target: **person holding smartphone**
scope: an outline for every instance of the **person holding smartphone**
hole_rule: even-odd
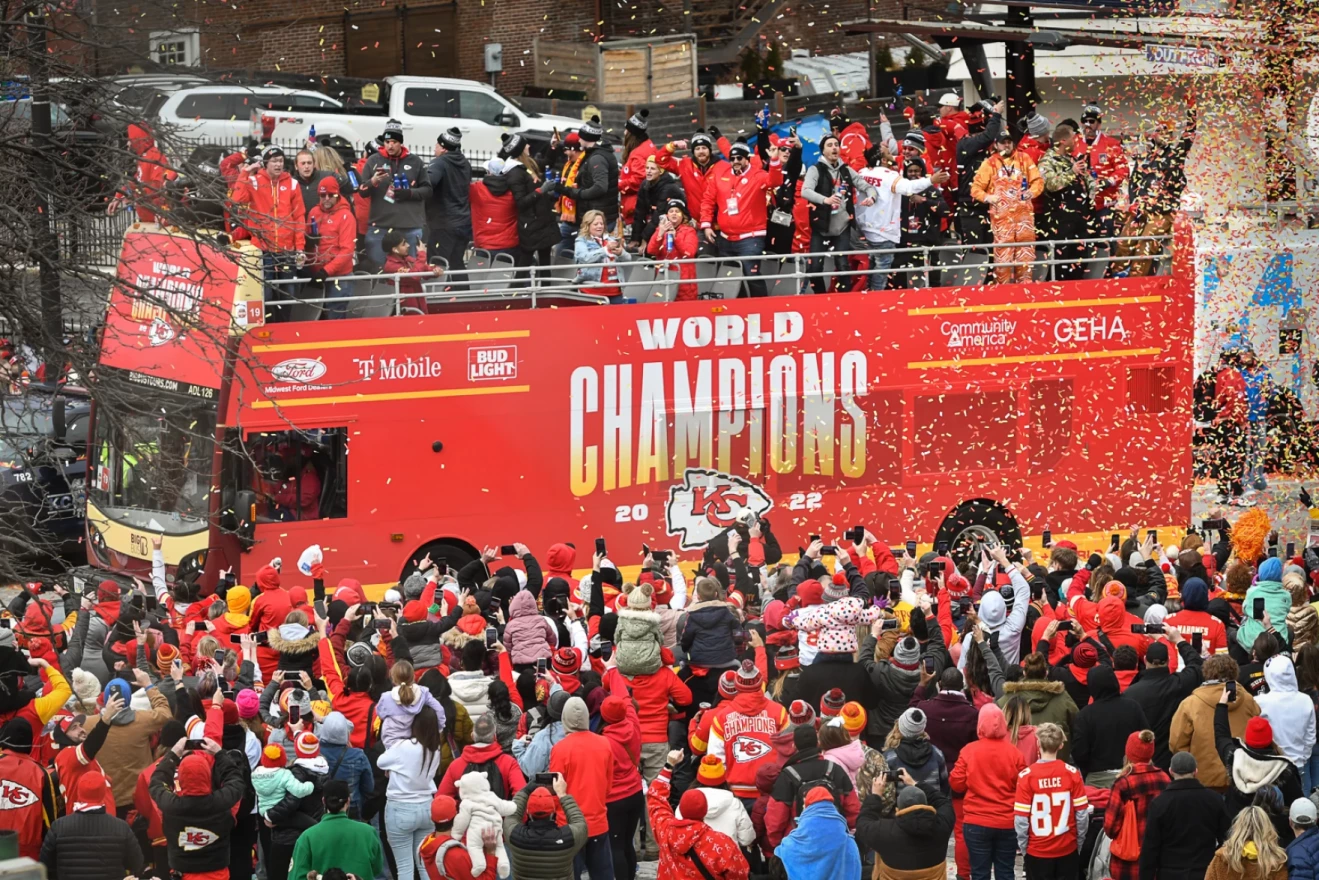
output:
[[[1248,652],[1252,651],[1256,640],[1261,633],[1270,630],[1278,633],[1282,644],[1289,644],[1291,636],[1287,623],[1287,614],[1291,607],[1291,594],[1282,584],[1282,562],[1275,557],[1266,559],[1259,564],[1255,583],[1247,589],[1241,608],[1244,617],[1237,633],[1237,644]],[[1228,576],[1229,583],[1236,583],[1242,580],[1239,567],[1245,563],[1237,563],[1229,567]]]
[[[1222,793],[1229,782],[1228,773],[1218,749],[1215,726],[1215,713],[1221,699],[1226,695],[1228,732],[1233,739],[1243,736],[1248,722],[1261,712],[1252,694],[1237,682],[1240,671],[1236,663],[1227,653],[1214,655],[1205,660],[1202,669],[1204,682],[1180,703],[1173,715],[1169,733],[1168,748],[1170,752],[1189,751],[1198,763],[1198,778],[1207,787]]]

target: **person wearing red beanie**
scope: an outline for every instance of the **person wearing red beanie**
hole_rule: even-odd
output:
[[[1111,839],[1117,840],[1127,821],[1136,821],[1139,839],[1144,840],[1149,804],[1172,781],[1168,773],[1152,763],[1155,749],[1155,736],[1152,730],[1137,730],[1128,735],[1125,746],[1125,766],[1113,786],[1104,817],[1104,830]],[[1125,860],[1113,854],[1110,861],[1110,877],[1114,880],[1140,880],[1139,860]],[[1134,805],[1134,812],[1126,810],[1127,803]]]
[[[1215,740],[1227,772],[1228,785],[1224,795],[1224,805],[1231,819],[1253,803],[1257,791],[1267,786],[1275,786],[1282,792],[1284,806],[1305,796],[1300,783],[1300,772],[1294,763],[1283,754],[1275,741],[1273,724],[1260,714],[1246,721],[1241,739],[1232,739],[1231,735],[1228,700],[1225,692],[1215,708],[1214,722]],[[1242,689],[1238,687],[1238,700]]]
[[[658,877],[668,880],[744,880],[749,874],[749,864],[735,840],[705,824],[708,790],[694,787],[685,792],[679,803],[680,819],[669,803],[671,771],[682,759],[682,751],[669,752],[666,765],[645,793],[650,826],[659,852]],[[693,854],[705,868],[704,874],[695,865]]]
[[[457,814],[457,804],[453,797],[438,793],[432,800],[430,811],[431,820],[435,825],[435,831],[424,839],[417,853],[418,860],[425,869],[428,880],[445,880],[449,878],[471,878],[475,880],[498,880],[494,841],[490,841],[485,844],[486,866],[484,873],[473,875],[471,860],[463,839],[453,837],[452,832],[453,821]]]
[[[50,877],[78,877],[140,876],[146,863],[134,833],[128,823],[116,817],[112,798],[107,798],[109,790],[108,780],[100,773],[93,771],[80,776],[76,786],[67,789],[68,813],[54,822],[47,832],[41,851],[41,859]]]
[[[640,767],[642,744],[640,722],[635,708],[626,688],[618,679],[614,679],[615,692],[606,697],[600,705],[599,714],[603,724],[599,731],[609,743],[613,756],[613,775],[605,803],[614,869],[619,876],[634,876],[638,859],[633,842],[634,834],[641,821],[645,808]]]

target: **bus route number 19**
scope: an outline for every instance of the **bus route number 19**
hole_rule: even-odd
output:
[[[632,506],[624,505],[617,506],[615,512],[615,522],[643,522],[647,520],[649,515],[648,505],[644,504],[630,505]]]

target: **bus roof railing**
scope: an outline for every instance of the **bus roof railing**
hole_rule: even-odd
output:
[[[614,263],[621,280],[607,286],[591,280],[576,280],[578,265],[567,261],[549,266],[516,266],[511,262],[451,272],[443,259],[435,261],[446,269],[441,277],[432,272],[351,275],[328,279],[354,283],[351,296],[325,296],[326,287],[308,278],[271,280],[266,283],[280,295],[267,297],[266,310],[274,320],[317,320],[326,305],[343,303],[348,317],[378,317],[421,312],[404,303],[424,297],[429,307],[459,306],[491,308],[607,304],[610,298],[583,290],[616,287],[620,301],[658,303],[672,300],[680,283],[696,283],[702,299],[737,298],[744,282],[758,279],[742,272],[741,263],[760,263],[760,280],[765,282],[770,296],[786,296],[809,292],[813,279],[847,279],[878,274],[903,275],[911,286],[930,287],[931,278],[938,273],[939,286],[972,286],[984,283],[997,268],[1028,268],[1034,283],[1058,281],[1058,267],[1078,267],[1084,278],[1102,278],[1113,264],[1151,264],[1149,274],[1168,275],[1171,260],[1165,247],[1173,237],[1165,235],[970,245],[959,244],[887,249],[897,264],[886,270],[851,267],[848,258],[878,254],[875,248],[781,255],[770,253],[752,257],[702,257],[672,260],[630,259]],[[990,254],[998,248],[1032,248],[1030,261],[995,262]],[[1058,256],[1058,246],[1107,244],[1107,254]],[[1115,254],[1117,243],[1152,245],[1147,253]],[[403,280],[421,279],[422,294],[401,291]],[[680,279],[681,266],[696,266],[696,281]],[[820,269],[811,268],[816,258],[822,260]],[[316,285],[316,295],[308,295],[311,285]],[[287,319],[279,312],[290,309]]]

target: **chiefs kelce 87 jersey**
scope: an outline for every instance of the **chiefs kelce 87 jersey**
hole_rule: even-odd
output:
[[[1036,762],[1019,774],[1014,808],[1018,840],[1026,842],[1025,854],[1041,858],[1058,858],[1078,851],[1078,819],[1083,831],[1088,822],[1089,807],[1082,776],[1076,768],[1060,760]],[[1024,823],[1026,834],[1022,833]]]

